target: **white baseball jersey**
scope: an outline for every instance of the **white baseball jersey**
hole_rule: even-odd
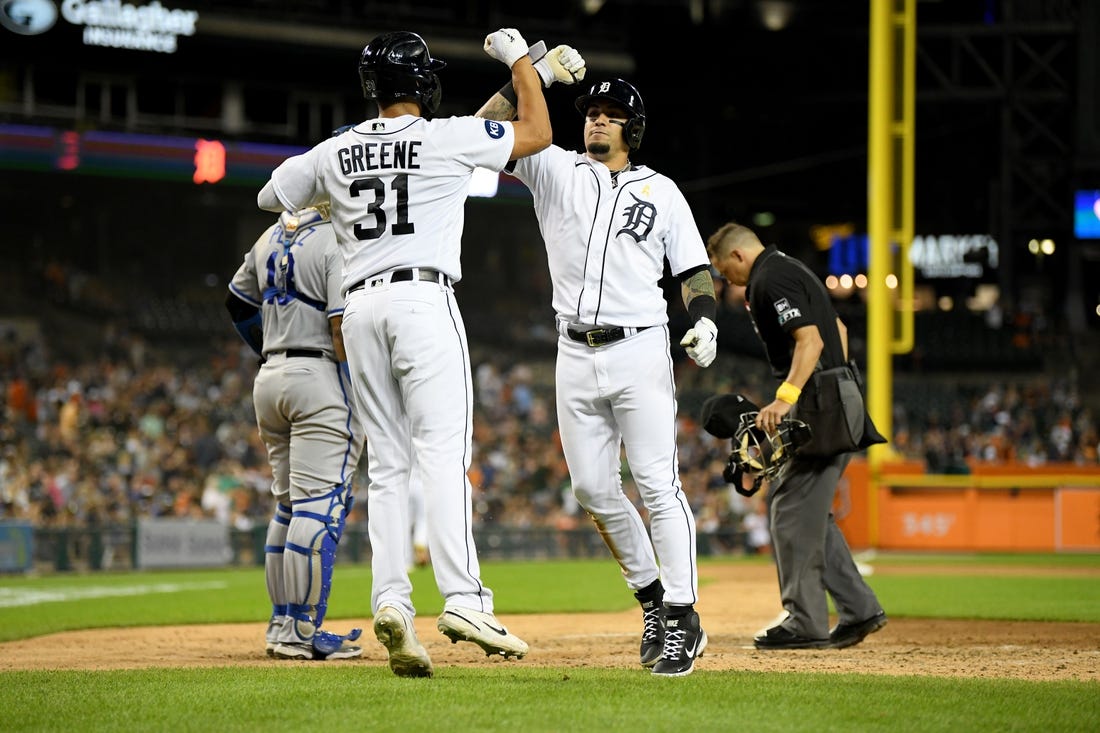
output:
[[[571,323],[643,327],[667,323],[667,305],[659,285],[666,257],[674,275],[710,263],[686,200],[672,180],[642,165],[619,174],[614,185],[608,168],[582,154],[552,146],[538,154],[518,161],[513,174],[531,189],[540,228],[546,246],[553,287],[553,306],[560,319]]]
[[[367,439],[369,527],[372,548],[372,611],[391,605],[413,614],[408,573],[409,486],[418,481],[423,486],[433,570],[446,606],[493,612],[492,592],[482,583],[471,523],[471,487],[467,477],[472,451],[472,385],[465,329],[451,284],[431,271],[446,274],[453,282],[461,279],[460,252],[466,197],[475,166],[499,171],[508,163],[514,143],[513,124],[466,117],[429,120],[412,116],[371,119],[279,165],[258,200],[261,208],[271,204],[272,195],[289,208],[330,200],[336,234],[344,259],[345,308],[342,327],[358,412],[364,421]]]
[[[289,210],[331,200],[333,222],[345,259],[345,288],[376,274],[409,267],[427,267],[443,272],[456,282],[461,279],[460,243],[464,222],[464,205],[474,167],[500,171],[508,163],[515,137],[511,123],[461,117],[428,120],[412,116],[370,119],[298,156],[288,159],[273,172],[272,181],[277,199]]]

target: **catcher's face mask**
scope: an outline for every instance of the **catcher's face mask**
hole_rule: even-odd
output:
[[[724,480],[743,496],[753,496],[764,481],[774,479],[800,446],[810,439],[811,429],[802,421],[789,418],[782,420],[776,433],[768,434],[754,425],[760,409],[744,396],[737,394],[724,394],[711,396],[702,405],[701,422],[705,430],[716,437],[731,439],[732,449],[723,473]],[[744,485],[746,478],[751,479],[751,487]]]
[[[756,427],[755,422],[758,412],[741,413],[739,426],[732,440],[733,449],[730,456],[730,463],[743,472],[755,475],[757,480],[774,479],[784,465],[794,456],[796,449],[810,438],[810,428],[802,421],[788,418],[781,421],[776,433],[768,433]]]
[[[756,426],[756,411],[740,414],[740,423],[731,441],[733,445],[723,476],[727,483],[733,484],[738,493],[749,497],[757,492],[764,480],[770,481],[776,477],[785,464],[794,457],[794,452],[810,438],[810,427],[800,420],[786,418],[773,433],[766,433]],[[752,480],[752,488],[746,488],[741,478],[747,474]]]

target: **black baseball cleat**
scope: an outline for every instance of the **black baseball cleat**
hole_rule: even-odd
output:
[[[687,676],[693,672],[695,659],[702,656],[708,642],[708,638],[705,631],[701,629],[698,613],[693,611],[685,615],[671,616],[666,615],[664,619],[664,642],[662,656],[653,667],[652,674],[659,676],[674,677]]]
[[[753,637],[755,649],[768,650],[819,649],[831,647],[830,639],[816,639],[799,636],[781,625],[776,625]]]
[[[869,635],[881,629],[889,622],[884,610],[861,622],[849,624],[839,624],[830,631],[830,648],[841,649],[853,646],[860,643]]]
[[[642,603],[643,617],[643,629],[640,647],[640,662],[643,667],[652,668],[662,658],[665,636],[665,631],[663,623],[664,609],[663,603],[657,599]]]

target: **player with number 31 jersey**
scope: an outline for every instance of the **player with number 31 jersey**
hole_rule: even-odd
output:
[[[331,198],[336,233],[343,246],[345,265],[344,289],[377,273],[416,266],[430,267],[448,275],[455,283],[461,279],[460,242],[464,221],[464,206],[474,166],[501,171],[511,158],[514,136],[511,123],[462,117],[429,120],[419,116],[405,115],[396,118],[367,120],[278,166],[272,177],[273,191],[288,210]]]
[[[505,122],[466,117],[432,119],[439,105],[441,85],[436,73],[444,67],[419,35],[405,31],[382,34],[365,46],[358,65],[364,96],[377,104],[377,115],[279,165],[257,198],[260,208],[277,210],[330,200],[334,230],[343,256],[345,305],[342,328],[356,402],[367,435],[369,532],[372,551],[372,606],[375,636],[388,650],[391,670],[400,677],[432,676],[432,661],[416,634],[406,549],[410,484],[423,485],[433,572],[445,605],[436,626],[448,639],[477,643],[487,654],[521,658],[529,651],[526,642],[508,631],[494,615],[493,593],[482,581],[472,530],[472,487],[467,475],[472,459],[472,379],[465,328],[452,285],[461,279],[460,252],[466,198],[475,167],[499,171],[509,162],[548,147],[553,132],[527,43],[515,29],[501,29],[485,37],[485,52],[510,67],[519,99],[518,120]]]

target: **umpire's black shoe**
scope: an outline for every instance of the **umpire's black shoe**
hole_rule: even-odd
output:
[[[877,631],[884,627],[889,622],[885,612],[881,611],[879,613],[861,622],[849,624],[839,624],[830,631],[830,647],[834,649],[841,649],[853,646],[863,641],[868,635]]]
[[[754,637],[754,645],[756,649],[769,650],[814,649],[828,648],[831,644],[830,639],[816,639],[799,636],[781,625],[777,625],[770,628]]]
[[[707,634],[701,628],[698,612],[692,611],[684,615],[664,616],[664,643],[662,655],[652,669],[652,674],[660,676],[679,677],[693,673],[695,659],[702,656],[708,642]]]

